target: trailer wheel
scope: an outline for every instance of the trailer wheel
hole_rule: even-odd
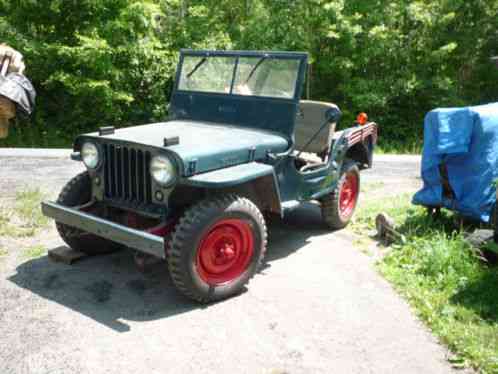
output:
[[[354,161],[346,160],[343,166],[341,176],[335,190],[321,199],[321,210],[323,219],[329,228],[334,229],[341,229],[347,226],[353,216],[357,203],[360,190],[360,173],[358,167]]]
[[[266,250],[267,238],[267,230],[263,216],[255,204],[248,199],[233,195],[202,200],[187,210],[177,225],[167,248],[168,265],[171,277],[176,287],[186,296],[196,301],[203,303],[224,299],[241,292],[244,287],[257,271],[263,259]]]
[[[115,243],[94,235],[72,227],[56,222],[56,227],[60,236],[69,247],[75,250],[91,255],[104,254],[112,252],[122,248],[119,244]],[[90,201],[91,197],[91,181],[88,172],[82,172],[69,181],[62,190],[57,200],[57,203],[67,207],[73,207],[82,205]]]

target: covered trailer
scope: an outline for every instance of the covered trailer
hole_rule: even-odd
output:
[[[444,207],[458,212],[462,215],[483,222],[490,222],[496,202],[496,189],[495,182],[498,178],[498,102],[486,105],[460,108],[438,109],[429,112],[425,118],[424,137],[424,143],[421,174],[423,181],[423,188],[414,195],[413,204],[436,208]]]

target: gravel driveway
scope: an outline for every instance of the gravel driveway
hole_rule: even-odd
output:
[[[331,233],[324,230],[316,207],[310,205],[301,208],[283,222],[273,222],[270,227],[270,240],[266,266],[252,281],[247,292],[230,300],[206,306],[191,303],[176,292],[163,263],[156,264],[143,273],[138,272],[128,251],[106,256],[90,258],[71,266],[53,263],[44,256],[35,259],[23,258],[21,244],[0,260],[0,373],[190,373],[272,373],[453,373],[445,358],[447,353],[415,318],[407,305],[375,271],[372,259],[353,247],[354,236],[346,230]],[[64,159],[52,158],[42,159],[24,154],[22,159],[8,157],[0,151],[0,195],[4,200],[14,197],[16,191],[27,186],[39,186],[53,197],[67,180],[81,169],[81,165]],[[387,194],[414,190],[419,183],[417,157],[378,157],[375,169],[364,174],[364,182],[378,184]],[[51,227],[32,240],[50,249],[63,245]],[[365,193],[363,199],[373,198]]]

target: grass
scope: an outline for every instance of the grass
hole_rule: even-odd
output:
[[[423,143],[422,139],[404,141],[402,142],[393,142],[380,138],[379,142],[375,148],[375,154],[414,154],[418,155],[422,154]]]
[[[423,208],[411,206],[409,194],[365,204],[357,213],[352,229],[359,234],[374,230],[376,214],[386,212],[395,220],[397,228],[407,239],[406,244],[395,243],[392,250],[378,263],[379,270],[409,302],[419,316],[432,330],[442,343],[446,344],[455,355],[450,361],[455,366],[472,366],[484,373],[498,373],[498,268],[484,263],[464,240],[463,231],[470,227],[462,226],[452,213],[444,212],[437,218],[430,218]]]
[[[29,237],[33,236],[41,229],[47,225],[49,221],[42,213],[40,207],[40,203],[44,196],[40,190],[36,189],[31,189],[17,193],[15,203],[13,208],[0,208],[0,236],[15,237]]]
[[[361,183],[360,186],[360,191],[362,194],[365,193],[371,192],[375,190],[378,190],[384,187],[386,183],[379,181],[377,182],[371,182]]]
[[[42,245],[37,245],[30,247],[26,248],[23,252],[23,257],[27,259],[32,259],[37,258],[43,256],[46,252],[46,248]]]

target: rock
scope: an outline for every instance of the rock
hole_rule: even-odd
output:
[[[494,231],[492,230],[478,229],[466,237],[466,241],[472,246],[476,248],[479,248],[488,242],[493,240],[494,235]]]

